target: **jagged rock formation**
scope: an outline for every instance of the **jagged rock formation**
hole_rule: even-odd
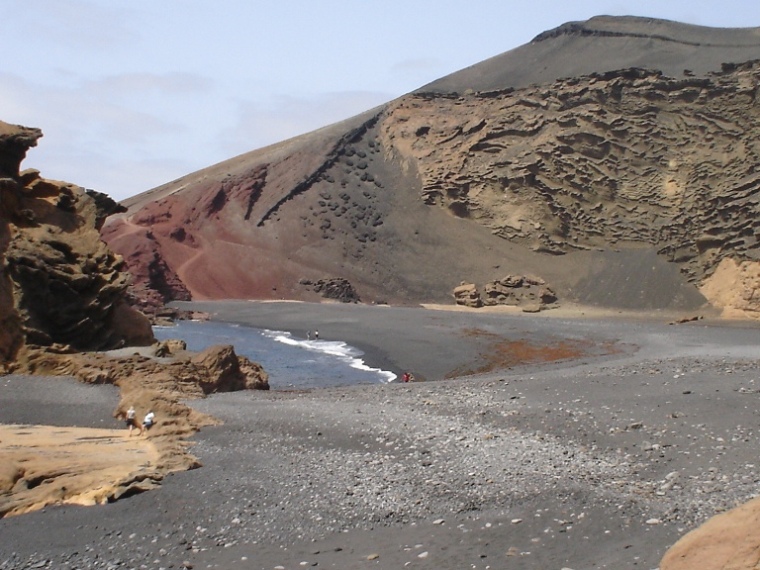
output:
[[[756,123],[755,92],[760,72],[756,63],[749,63],[703,79],[671,79],[659,73],[635,69],[558,81],[548,86],[450,97],[432,97],[422,93],[402,100],[393,107],[383,126],[390,146],[406,160],[411,160],[422,177],[422,197],[426,203],[446,208],[455,216],[476,221],[506,239],[531,246],[535,251],[560,255],[575,249],[592,250],[626,242],[654,246],[664,256],[683,265],[691,278],[701,281],[725,255],[755,259],[758,243],[755,237],[759,223],[754,218],[760,175],[754,172],[759,150],[752,127]]]
[[[463,283],[453,289],[453,295],[457,305],[473,308],[478,308],[483,305],[481,297],[476,285],[471,283]]]
[[[756,87],[759,79],[760,40],[755,29],[719,30],[637,18],[598,18],[568,25],[539,36],[527,45],[447,77],[384,106],[330,127],[226,161],[126,201],[128,212],[109,218],[102,236],[125,257],[140,287],[154,291],[155,302],[176,298],[240,298],[320,300],[319,293],[298,283],[303,279],[315,282],[342,274],[364,301],[450,302],[451,291],[463,280],[484,284],[508,273],[543,276],[563,301],[632,309],[698,309],[708,301],[719,307],[733,307],[727,295],[714,295],[715,287],[698,288],[714,277],[723,259],[742,265],[745,277],[756,271],[758,162]],[[756,281],[745,278],[742,310],[756,311]]]
[[[100,238],[99,231],[107,215],[121,208],[107,196],[71,184],[43,179],[37,170],[19,171],[21,161],[42,135],[40,130],[0,123],[0,281],[0,370],[15,358],[26,344],[49,346],[55,344],[68,345],[80,350],[113,348],[126,344],[151,344],[153,337],[148,320],[126,303],[127,274],[122,271],[122,259],[110,251]]]
[[[126,386],[168,394],[175,398],[197,398],[213,393],[253,389],[269,390],[268,375],[259,364],[236,354],[233,347],[228,345],[212,346],[198,353],[186,353],[181,347],[182,341],[166,342],[155,344],[151,354],[145,354],[144,350],[128,350],[131,354],[116,356],[100,353],[58,352],[36,352],[17,367],[16,372],[60,376],[73,376],[86,383],[99,384],[114,384],[122,389]]]
[[[535,277],[516,275],[511,275],[488,283],[484,287],[484,294],[485,298],[483,302],[485,306],[505,305],[520,306],[526,311],[534,311],[541,310],[556,304],[558,300],[556,295],[543,279]]]
[[[330,279],[321,279],[315,282],[308,279],[301,279],[299,283],[310,290],[320,294],[323,298],[328,299],[335,300],[346,303],[356,303],[360,302],[360,298],[351,284],[348,280],[341,278],[334,278]]]
[[[48,462],[38,448],[24,450],[20,444],[0,471],[0,516],[20,513],[63,502],[91,503],[112,500],[155,487],[168,472],[200,466],[197,460],[187,453],[186,437],[214,420],[180,403],[180,398],[199,397],[209,393],[247,389],[268,389],[268,378],[261,366],[235,354],[231,346],[212,347],[197,355],[185,354],[183,342],[157,344],[162,359],[139,354],[139,350],[155,342],[148,318],[127,304],[128,277],[122,259],[108,248],[98,233],[108,215],[123,209],[105,195],[66,183],[46,180],[35,170],[18,171],[21,161],[42,135],[40,130],[0,123],[0,372],[74,376],[85,382],[119,385],[123,401],[114,413],[121,414],[127,401],[143,410],[153,409],[161,419],[151,434],[152,468],[102,457],[96,451],[62,464],[54,452]],[[113,358],[99,351],[126,346],[134,354]],[[97,437],[113,438],[113,434],[105,433]],[[21,436],[11,431],[8,438]]]
[[[232,346],[214,346],[198,354],[186,353],[182,341],[165,341],[154,346],[124,350],[134,354],[114,355],[99,353],[33,351],[18,364],[17,372],[73,376],[86,383],[112,383],[120,388],[121,401],[114,412],[114,417],[122,417],[132,405],[144,415],[149,409],[155,412],[157,421],[148,436],[155,455],[147,464],[119,467],[119,453],[81,454],[62,464],[58,460],[58,454],[41,442],[33,449],[15,451],[0,469],[0,517],[24,513],[49,505],[65,503],[92,504],[111,501],[157,487],[167,473],[200,467],[198,460],[189,453],[186,438],[202,427],[217,424],[216,420],[185,405],[181,400],[202,397],[211,393],[250,389],[268,389],[268,375],[258,364],[236,355]],[[98,434],[96,439],[105,440],[114,434]],[[61,444],[55,437],[52,443]],[[124,439],[120,432],[116,438]]]
[[[558,297],[542,278],[518,275],[509,275],[503,278],[494,280],[485,284],[481,295],[476,285],[464,283],[455,288],[453,292],[456,304],[473,308],[502,305],[519,307],[525,312],[537,312],[544,309],[558,306]]]

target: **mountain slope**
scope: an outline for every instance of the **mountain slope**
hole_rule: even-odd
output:
[[[720,70],[723,63],[736,63],[757,59],[760,48],[760,28],[725,29],[705,27],[647,18],[599,16],[584,22],[571,22],[540,34],[529,43],[439,79],[419,89],[423,92],[462,92],[466,90],[483,91],[550,83],[558,79],[619,70],[633,67],[660,71],[665,75],[673,77],[690,76],[701,76]]]
[[[511,274],[533,274],[546,280],[562,301],[621,308],[695,310],[709,299],[717,306],[756,312],[757,258],[757,124],[756,90],[760,71],[752,60],[760,58],[760,29],[718,30],[647,19],[605,17],[566,25],[538,37],[532,43],[432,83],[415,92],[349,120],[209,167],[126,201],[128,212],[108,219],[103,238],[126,259],[136,279],[139,295],[156,305],[172,299],[268,298],[319,299],[312,284],[322,279],[346,278],[365,302],[450,302],[452,289],[464,280],[479,284]]]

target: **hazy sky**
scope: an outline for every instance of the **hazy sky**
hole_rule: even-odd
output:
[[[759,0],[556,0],[289,0],[1,0],[3,57],[0,66],[0,120],[41,128],[45,135],[21,167],[41,169],[43,177],[69,181],[123,199],[230,157],[321,127],[374,107],[450,73],[526,43],[541,32],[567,22],[602,14],[650,16],[716,27],[760,26]]]

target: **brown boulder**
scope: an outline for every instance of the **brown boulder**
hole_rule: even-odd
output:
[[[504,305],[520,306],[525,312],[537,312],[557,303],[558,299],[553,290],[547,286],[545,281],[541,278],[518,275],[508,275],[503,278],[489,282],[484,287],[484,297],[483,304],[487,306]]]
[[[478,308],[482,306],[481,298],[476,286],[475,284],[462,283],[453,290],[453,294],[455,299],[456,304],[473,308]]]
[[[153,351],[154,356],[163,358],[181,353],[187,350],[187,346],[185,341],[180,339],[169,339],[159,342],[155,345]]]
[[[760,562],[760,538],[757,531],[760,521],[760,499],[754,499],[747,503],[710,519],[701,526],[685,535],[665,554],[660,565],[661,570],[718,570],[722,569],[741,570],[756,570]]]
[[[245,358],[236,356],[233,346],[212,346],[191,358],[190,362],[201,367],[206,370],[206,376],[200,380],[200,386],[206,394],[216,392],[225,392],[253,388],[268,389],[268,376],[260,365],[252,362]]]
[[[341,278],[330,278],[314,281],[307,279],[302,279],[298,282],[308,289],[317,293],[326,299],[336,300],[345,303],[359,303],[361,300],[353,286],[347,279]]]

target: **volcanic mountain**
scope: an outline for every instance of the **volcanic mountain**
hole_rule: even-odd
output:
[[[757,94],[760,66],[760,28],[716,29],[634,17],[599,17],[543,32],[530,43],[443,78],[395,100],[340,123],[224,161],[124,201],[127,212],[110,217],[101,233],[111,248],[124,256],[134,278],[134,293],[155,306],[174,299],[317,299],[325,293],[366,302],[452,302],[452,290],[465,281],[479,286],[497,280],[510,285],[529,275],[550,287],[560,301],[617,308],[695,310],[706,305],[753,314],[760,310],[755,292],[759,283],[760,115]]]

